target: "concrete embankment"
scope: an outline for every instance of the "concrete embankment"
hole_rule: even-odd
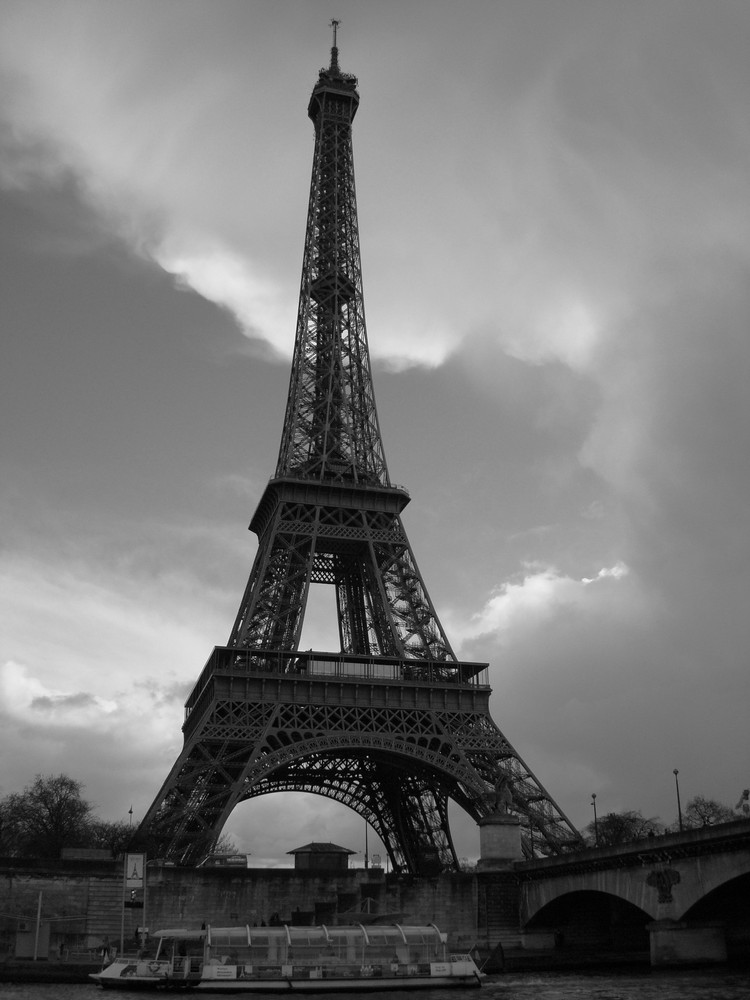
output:
[[[99,962],[94,963],[88,962],[83,963],[73,962],[39,960],[35,961],[31,960],[10,958],[0,963],[0,983],[90,983],[89,974],[93,972],[98,972],[101,967]]]

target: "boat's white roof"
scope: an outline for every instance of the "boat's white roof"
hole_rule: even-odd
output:
[[[364,937],[371,942],[400,940],[404,942],[410,940],[414,942],[441,935],[435,924],[417,925],[385,924],[351,925],[333,925],[299,926],[287,925],[262,927],[243,925],[227,927],[208,926],[199,930],[180,928],[172,928],[156,931],[154,936],[161,938],[174,938],[186,940],[199,940],[207,937],[213,943],[246,942],[268,940],[279,938],[301,942],[330,941],[336,938],[349,937]]]
[[[205,938],[206,934],[206,929],[192,930],[181,928],[157,930],[152,937],[165,938],[178,938],[188,940],[196,940]]]

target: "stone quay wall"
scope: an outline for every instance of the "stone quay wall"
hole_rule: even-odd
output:
[[[274,922],[308,924],[356,922],[375,915],[406,923],[434,923],[453,938],[477,938],[477,901],[476,880],[473,875],[457,873],[422,879],[386,875],[382,869],[373,868],[331,872],[288,869],[181,869],[165,866],[149,869],[147,905],[149,926],[173,924],[200,927],[203,922],[226,926],[235,923],[257,924]]]
[[[277,922],[306,924],[359,922],[377,915],[381,919],[407,923],[434,923],[447,934],[452,948],[487,947],[487,893],[482,876],[472,873],[447,873],[427,879],[386,874],[382,868],[317,871],[289,869],[202,868],[191,869],[155,864],[148,865],[145,910],[122,905],[130,898],[123,890],[123,862],[39,861],[0,858],[0,913],[6,915],[0,922],[3,950],[11,953],[19,933],[33,933],[38,916],[47,929],[42,939],[52,954],[67,940],[83,950],[96,948],[104,939],[118,943],[122,931],[127,945],[133,946],[138,926],[146,925],[151,932],[168,927],[199,928],[204,922],[220,926]],[[503,914],[517,933],[517,905],[505,905]],[[498,914],[493,912],[491,934],[498,934]]]

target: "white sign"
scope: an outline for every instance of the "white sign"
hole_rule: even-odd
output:
[[[130,888],[142,887],[144,874],[145,854],[126,854],[126,886]]]

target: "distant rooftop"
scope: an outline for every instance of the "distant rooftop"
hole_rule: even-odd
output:
[[[318,854],[329,854],[336,853],[350,855],[355,854],[356,852],[331,843],[317,842],[311,842],[311,843],[287,852],[289,854],[294,855],[302,853],[309,854],[317,853]]]

